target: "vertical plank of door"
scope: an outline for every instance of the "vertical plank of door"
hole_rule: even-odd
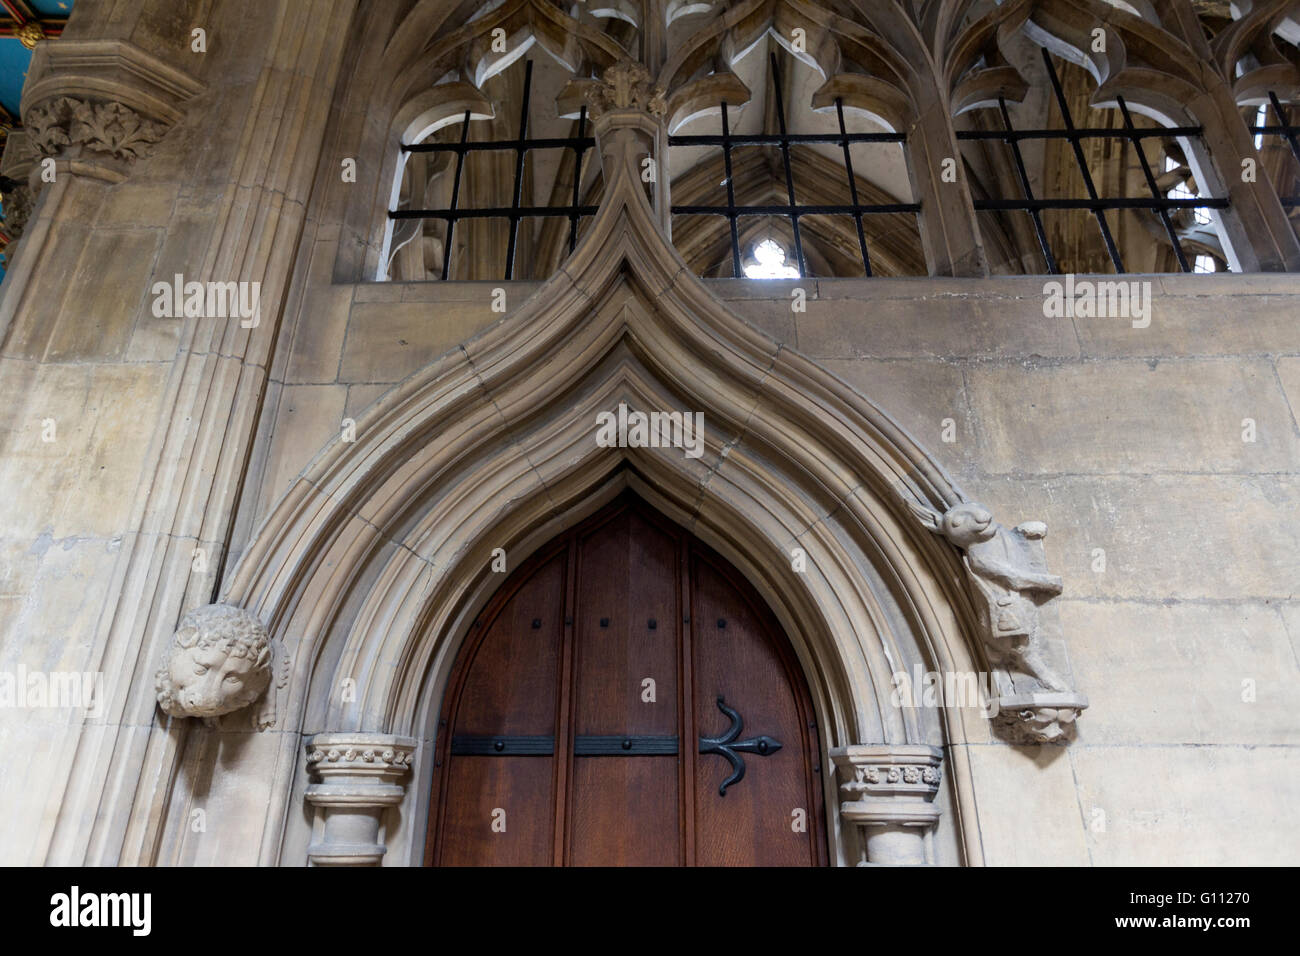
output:
[[[545,865],[550,863],[554,818],[550,787],[556,756],[453,756],[448,745],[455,735],[555,734],[555,702],[559,687],[563,612],[564,554],[557,553],[529,568],[520,568],[520,580],[508,582],[488,606],[465,642],[448,692],[455,704],[446,710],[439,747],[442,801],[432,858],[440,865]],[[506,814],[504,834],[491,830],[493,810],[501,808]]]
[[[575,615],[573,667],[574,736],[677,736],[680,692],[676,631],[670,624],[677,602],[678,539],[659,523],[650,521],[640,507],[632,503],[609,520],[577,537],[579,586]],[[568,803],[568,863],[581,866],[662,866],[680,863],[679,789],[678,761],[670,756],[573,756]],[[644,677],[655,679],[655,702],[642,701]]]
[[[554,822],[553,866],[565,866],[567,799],[572,759],[572,689],[574,629],[577,586],[577,543],[571,535],[566,550],[566,570],[564,586],[560,692],[558,696],[555,745]]]
[[[806,866],[815,862],[813,843],[816,824],[814,807],[808,805],[807,731],[778,644],[770,611],[753,606],[743,593],[739,582],[698,549],[693,549],[692,574],[695,607],[692,628],[695,674],[695,711],[701,736],[720,737],[731,724],[716,704],[719,694],[743,719],[742,739],[768,734],[783,745],[770,755],[742,754],[746,775],[721,795],[718,787],[732,770],[722,755],[700,756],[697,768],[696,787],[699,864],[717,866]],[[794,809],[805,811],[805,828],[801,834],[792,828]]]
[[[689,537],[682,535],[678,547],[678,612],[675,619],[681,671],[680,686],[683,690],[679,696],[680,730],[679,766],[683,841],[684,846],[683,865],[694,867],[697,861],[696,832],[696,766],[698,746],[698,732],[695,718],[691,631],[694,612],[690,576]]]

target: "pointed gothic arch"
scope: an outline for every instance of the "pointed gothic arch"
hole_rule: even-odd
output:
[[[910,516],[909,501],[944,510],[962,498],[940,467],[885,413],[821,367],[762,335],[714,298],[663,238],[635,172],[635,158],[650,120],[626,109],[597,120],[608,184],[601,211],[575,255],[519,311],[416,374],[379,400],[358,423],[357,440],[324,448],[272,511],[236,567],[222,598],[260,617],[293,658],[292,675],[280,709],[289,731],[395,735],[428,742],[448,668],[469,624],[496,587],[489,565],[497,547],[515,563],[628,486],[743,570],[792,636],[830,749],[872,744],[898,749],[948,747],[943,789],[945,860],[981,861],[966,743],[988,739],[987,723],[972,709],[901,709],[891,703],[892,675],[901,670],[981,672],[985,667],[957,553]],[[633,409],[703,411],[704,454],[692,459],[675,450],[599,447],[594,439],[596,416],[623,403]],[[289,793],[301,794],[306,780],[293,733],[285,733],[272,792],[285,798],[271,813],[262,859],[278,863],[296,820]],[[397,855],[419,854],[419,797],[387,838]],[[832,813],[832,830],[842,834],[841,861],[853,859],[853,830]],[[355,699],[335,692],[343,679],[354,681]],[[806,572],[794,568],[793,548],[807,555]],[[827,805],[839,806],[828,774]]]

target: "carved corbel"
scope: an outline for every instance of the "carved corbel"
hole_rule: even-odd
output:
[[[183,117],[183,106],[203,89],[197,80],[123,40],[61,40],[57,43],[41,43],[34,52],[23,97],[21,113],[31,147],[39,158],[54,158],[70,172],[114,182],[123,181],[132,162],[143,156]],[[39,161],[29,178],[34,191],[40,190]]]
[[[327,733],[315,735],[306,742],[307,769],[319,780],[307,786],[306,797],[308,802],[319,809],[323,824],[318,830],[319,839],[310,846],[308,853],[310,864],[317,866],[379,866],[387,848],[379,839],[383,812],[401,803],[406,792],[402,782],[411,769],[417,742],[414,738],[372,733]]]
[[[941,779],[942,752],[937,748],[924,745],[858,745],[831,750],[830,755],[838,770],[842,797],[840,808],[841,819],[861,829],[863,857],[857,865],[926,865],[924,837],[939,821],[941,812],[934,804]]]
[[[1047,572],[1043,541],[1047,528],[1042,522],[1024,522],[1011,530],[996,522],[988,508],[972,501],[953,506],[942,515],[912,503],[911,510],[928,530],[941,535],[961,551],[970,591],[978,616],[979,630],[998,694],[994,719],[996,729],[1014,743],[1065,743],[1073,734],[1076,718],[1089,705],[1086,697],[1070,688],[1053,660],[1061,640],[1058,611],[1053,603],[1062,591],[1062,579]]]
[[[288,683],[288,657],[256,617],[243,608],[213,603],[192,610],[183,617],[168,644],[154,681],[160,709],[170,717],[197,717],[210,726],[222,726],[219,719],[248,709],[253,727],[260,731],[274,725],[277,693]],[[249,707],[260,700],[261,707]]]

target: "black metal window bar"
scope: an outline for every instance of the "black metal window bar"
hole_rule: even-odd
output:
[[[1297,162],[1300,163],[1300,126],[1291,124],[1276,93],[1269,91],[1269,104],[1277,121],[1277,125],[1253,125],[1250,130],[1257,137],[1256,142],[1260,142],[1260,138],[1266,136],[1278,136],[1284,138]],[[1289,209],[1300,207],[1300,196],[1289,195],[1279,197],[1283,206]]]
[[[958,140],[1002,140],[1010,149],[1024,196],[1020,199],[977,199],[974,204],[977,211],[1024,211],[1030,216],[1049,274],[1060,274],[1060,269],[1051,249],[1040,213],[1049,209],[1066,210],[1081,209],[1093,212],[1108,254],[1117,273],[1127,272],[1106,217],[1107,210],[1146,209],[1154,211],[1161,220],[1182,272],[1193,272],[1169,212],[1180,208],[1221,209],[1228,207],[1228,199],[1206,197],[1174,198],[1163,194],[1158,187],[1156,175],[1143,150],[1143,140],[1201,136],[1201,126],[1137,128],[1124,98],[1116,97],[1123,120],[1123,129],[1075,126],[1051,53],[1043,48],[1042,53],[1064,129],[1017,130],[1013,128],[1004,98],[999,96],[999,109],[1003,130],[979,130],[957,131]],[[1069,141],[1087,193],[1087,198],[1036,198],[1033,194],[1019,143],[1030,138]],[[1133,146],[1150,193],[1149,197],[1101,197],[1086,162],[1081,141],[1091,138],[1123,139]]]
[[[524,85],[516,139],[469,142],[470,112],[464,113],[459,143],[421,143],[401,146],[403,152],[451,153],[457,157],[448,209],[389,210],[388,216],[394,220],[417,219],[438,219],[447,223],[441,278],[445,281],[449,277],[454,230],[458,222],[469,219],[507,219],[509,223],[509,239],[503,279],[509,281],[514,277],[519,225],[524,218],[567,218],[569,222],[569,251],[573,251],[576,245],[580,218],[594,216],[597,207],[581,204],[581,187],[584,155],[595,146],[595,138],[587,134],[587,118],[585,105],[580,111],[577,137],[528,138],[528,124],[533,62],[528,60],[525,66]],[[466,209],[459,208],[460,192],[466,156],[473,151],[515,151],[514,175],[511,205]],[[571,204],[559,206],[522,206],[523,178],[527,154],[531,149],[572,149],[576,157]]]
[[[730,129],[728,103],[721,102],[721,135],[678,135],[669,137],[669,146],[722,147],[726,186],[726,205],[673,205],[670,212],[675,215],[710,215],[726,217],[729,222],[733,277],[743,277],[739,239],[738,218],[746,216],[784,216],[790,220],[796,264],[801,277],[808,275],[800,228],[801,217],[822,215],[847,215],[853,218],[865,274],[872,276],[871,263],[862,216],[874,214],[917,213],[921,209],[918,203],[860,204],[850,149],[852,143],[904,143],[906,138],[903,133],[849,133],[846,128],[842,101],[837,97],[836,106],[839,131],[833,134],[792,134],[788,132],[781,93],[783,86],[777,57],[774,52],[770,57],[775,94],[778,134],[733,134]],[[801,205],[797,201],[790,155],[791,145],[832,144],[842,148],[851,202],[847,204],[823,205]],[[732,151],[739,146],[779,147],[781,154],[788,204],[766,205],[737,205],[733,179]]]

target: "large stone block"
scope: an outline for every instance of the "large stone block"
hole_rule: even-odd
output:
[[[968,385],[980,435],[981,466],[986,472],[1036,475],[1171,472],[1271,472],[1300,470],[1300,438],[1269,361],[1220,359],[1203,361],[1099,362],[1061,364],[1031,363],[970,369]],[[1255,441],[1243,441],[1244,419],[1254,422]]]
[[[276,424],[265,471],[261,511],[264,515],[268,509],[289,487],[293,480],[329,442],[341,440],[347,388],[340,385],[300,385],[284,387],[278,404]]]
[[[484,286],[480,302],[438,306],[430,303],[385,302],[357,303],[352,309],[339,377],[343,383],[393,383],[401,380],[504,316],[491,311],[490,290]]]
[[[854,299],[856,279],[819,283],[819,297],[808,301],[807,312],[796,316],[799,350],[815,358],[877,357],[882,358],[940,357],[985,359],[1030,356],[1073,358],[1081,354],[1073,326],[1067,321],[1042,318],[1041,293],[1025,287],[1026,298],[992,290],[987,280],[972,287],[933,280],[868,280],[888,282]]]
[[[109,536],[122,531],[154,429],[166,368],[156,365],[45,366],[27,376],[11,377],[0,385],[8,393],[10,383],[25,388],[12,396],[14,426],[5,438],[5,453],[0,458],[0,485],[8,489],[0,508],[6,534],[28,539],[47,531],[56,539],[81,535]]]
[[[885,361],[860,359],[856,360],[823,360],[822,365],[845,380],[898,422],[923,446],[948,466],[953,467],[974,456],[975,433],[968,409],[962,369],[957,365],[935,361]]]
[[[1122,747],[1078,747],[1071,754],[1079,784],[1079,802],[1089,824],[1086,835],[1094,865],[1239,866],[1292,865],[1300,852],[1300,831],[1286,823],[1300,798],[1300,747],[1196,746],[1146,746]]]
[[[1275,607],[1262,604],[1179,604],[1061,600],[1061,617],[1076,685],[1090,697],[1090,707],[1078,725],[1081,739],[1087,743],[1147,745],[1175,744],[1300,745],[1300,730],[1295,719],[1295,689],[1300,683],[1300,668],[1284,624]]]
[[[1077,866],[1089,864],[1084,828],[1067,751],[1059,747],[1016,747],[996,744],[967,746],[979,808],[979,828],[987,866]]]
[[[149,311],[151,299],[150,290],[153,260],[159,246],[160,234],[157,230],[95,231],[88,239],[84,253],[68,287],[55,331],[47,351],[47,359],[55,361],[85,360],[94,361],[112,361],[123,357],[137,316]],[[104,268],[111,261],[113,268]]]

